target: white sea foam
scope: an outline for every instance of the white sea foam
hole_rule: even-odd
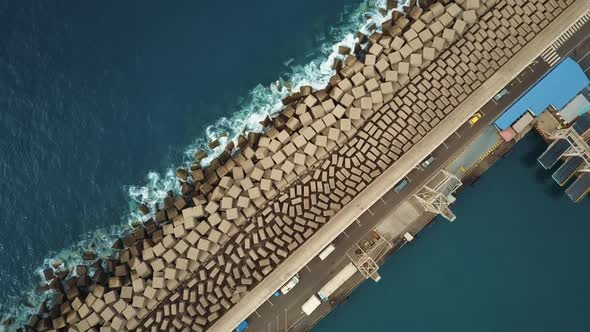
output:
[[[331,67],[335,59],[343,59],[338,53],[339,45],[354,48],[356,31],[369,33],[368,28],[374,23],[378,29],[389,14],[384,16],[379,13],[378,8],[385,8],[385,0],[370,0],[362,3],[353,13],[343,13],[343,24],[334,28],[319,51],[315,52],[315,59],[304,65],[288,66],[295,61],[290,59],[284,63],[291,69],[275,82],[266,86],[260,85],[254,87],[231,117],[223,117],[206,129],[205,135],[198,137],[185,151],[181,164],[188,167],[194,159],[194,153],[201,149],[207,151],[208,155],[202,162],[205,166],[222,152],[225,145],[229,140],[236,142],[239,135],[250,131],[259,132],[264,128],[258,123],[266,117],[277,113],[282,107],[281,99],[305,85],[309,85],[316,89],[324,88],[334,72]],[[92,248],[98,256],[106,256],[112,253],[110,247],[116,238],[129,229],[132,222],[149,218],[137,212],[138,203],[145,203],[151,208],[166,197],[168,191],[179,192],[178,184],[175,174],[176,167],[172,166],[163,172],[148,172],[147,183],[141,186],[128,186],[130,215],[123,218],[127,223],[119,226],[103,228],[82,236],[79,242],[57,253],[51,253],[36,272],[39,276],[39,283],[43,277],[43,270],[58,258],[65,266],[72,267],[82,263],[81,252]],[[23,325],[44,300],[44,296],[36,293],[32,284],[31,289],[18,298],[4,299],[0,305],[0,318],[12,317],[16,319],[16,325]],[[209,150],[207,142],[213,139],[219,139],[221,146]],[[401,10],[409,4],[410,0],[400,1],[397,10]],[[222,133],[228,133],[227,137],[220,137]],[[0,332],[6,329],[0,325]]]
[[[316,89],[324,88],[334,73],[332,66],[335,59],[344,59],[338,52],[339,46],[347,46],[353,49],[356,41],[354,34],[358,31],[368,34],[371,24],[380,27],[388,15],[382,16],[377,9],[385,7],[385,0],[366,1],[353,13],[349,15],[346,22],[333,30],[328,42],[323,44],[317,57],[305,65],[293,66],[290,72],[267,86],[259,85],[254,88],[239,109],[230,117],[223,117],[214,124],[208,127],[204,136],[199,137],[186,149],[183,164],[187,168],[194,160],[194,155],[199,149],[207,152],[208,156],[202,160],[202,165],[207,165],[222,152],[226,143],[231,140],[237,143],[238,135],[250,132],[259,132],[263,129],[259,122],[281,110],[282,106],[281,99],[287,96],[293,91],[298,91],[301,86],[309,85]],[[148,174],[148,184],[141,186],[131,186],[129,190],[132,206],[136,206],[140,203],[145,203],[151,208],[163,199],[170,190],[178,192],[178,187],[175,175],[174,168],[170,168],[162,174],[152,172]],[[131,211],[128,222],[144,220],[150,216],[144,216],[137,212]],[[216,149],[209,149],[207,142],[218,138],[221,144]],[[400,1],[397,10],[402,10],[411,0]],[[220,137],[223,133],[228,133],[227,137]]]

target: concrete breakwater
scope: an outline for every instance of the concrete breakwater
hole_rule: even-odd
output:
[[[207,168],[178,169],[177,174],[181,182],[183,196],[166,198],[153,219],[141,225],[113,246],[120,251],[118,257],[96,262],[89,267],[80,267],[75,278],[66,279],[68,274],[47,272],[50,287],[56,291],[53,303],[31,319],[30,327],[39,330],[59,329],[74,326],[81,331],[100,326],[117,330],[131,329],[178,330],[188,327],[198,331],[210,326],[310,237],[337,212],[451,112],[456,106],[566,8],[573,1],[527,1],[439,1],[424,9],[413,7],[406,16],[394,12],[391,19],[383,24],[382,31],[369,36],[359,35],[359,46],[341,63],[335,62],[337,72],[326,89],[315,91],[305,87],[298,93],[284,100],[286,106],[266,132],[243,137]]]

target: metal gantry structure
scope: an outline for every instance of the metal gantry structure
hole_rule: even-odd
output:
[[[375,230],[371,230],[372,237],[367,240],[361,240],[360,245],[357,243],[355,248],[350,249],[347,255],[365,278],[366,279],[370,278],[377,282],[382,278],[378,273],[379,266],[377,262],[388,250],[392,248],[392,244],[385,237]]]
[[[442,170],[436,175],[414,195],[416,199],[424,208],[427,211],[439,214],[451,222],[455,220],[456,217],[449,207],[457,199],[452,195],[462,184],[461,179],[445,170]]]
[[[550,139],[555,140],[551,145],[556,144],[557,140],[563,139],[567,140],[570,145],[570,147],[564,152],[562,156],[567,157],[572,157],[576,156],[582,158],[584,162],[582,167],[577,172],[590,172],[590,147],[586,140],[572,127],[568,127],[570,128],[559,129],[549,135]]]

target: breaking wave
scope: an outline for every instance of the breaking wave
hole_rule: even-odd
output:
[[[383,16],[378,9],[385,7],[386,0],[367,0],[350,12],[341,13],[341,22],[338,27],[333,28],[328,36],[322,36],[326,41],[319,50],[314,51],[311,61],[304,65],[292,65],[295,59],[290,59],[283,64],[290,69],[275,82],[265,86],[261,85],[255,86],[239,104],[238,110],[229,117],[224,117],[206,128],[205,135],[198,137],[185,151],[180,165],[189,166],[194,160],[194,153],[199,150],[205,150],[208,155],[201,163],[206,165],[222,152],[226,144],[230,141],[237,142],[238,135],[249,132],[259,132],[263,129],[259,122],[281,110],[282,106],[281,99],[305,85],[309,85],[316,89],[324,88],[334,72],[332,68],[333,61],[338,58],[343,59],[338,53],[338,47],[343,46],[354,48],[356,31],[368,33],[370,26],[374,24],[379,28],[387,15]],[[93,250],[99,257],[111,254],[111,246],[114,240],[130,229],[133,222],[150,218],[137,212],[137,204],[144,203],[153,208],[156,203],[163,201],[169,191],[178,192],[178,183],[175,174],[176,165],[171,165],[167,170],[160,172],[153,171],[147,174],[147,181],[144,185],[127,187],[129,198],[129,215],[123,216],[124,224],[98,229],[94,232],[81,235],[79,241],[68,248],[56,253],[49,253],[42,266],[35,271],[39,278],[39,283],[43,278],[43,270],[53,265],[60,264],[64,267],[71,268],[83,262],[81,255],[82,251]],[[3,299],[0,305],[0,320],[11,319],[16,323],[12,326],[25,324],[30,316],[34,314],[44,299],[44,295],[36,292],[35,285],[31,285],[31,289],[17,298]],[[208,141],[218,139],[221,145],[213,149],[208,148]],[[398,11],[409,4],[410,0],[399,1]],[[0,332],[7,330],[1,323]]]

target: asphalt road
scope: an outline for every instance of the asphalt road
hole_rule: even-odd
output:
[[[565,42],[561,46],[556,52],[563,58],[570,57],[578,63],[587,75],[590,75],[590,44],[588,41],[590,38],[590,23],[586,23],[582,28],[575,33]]]
[[[300,307],[350,261],[345,253],[350,249],[378,224],[388,213],[409,197],[451,161],[480,133],[486,128],[513,102],[550,69],[548,64],[539,58],[507,86],[508,93],[498,100],[490,100],[480,111],[482,118],[474,125],[465,124],[431,153],[437,159],[426,169],[416,168],[407,175],[410,184],[398,194],[392,190],[387,193],[333,242],[337,249],[323,261],[316,257],[299,272],[300,283],[285,296],[271,297],[248,318],[250,326],[247,330],[252,332],[299,331],[306,331],[333,308],[329,302],[323,303],[310,317],[303,314]],[[579,63],[586,72],[590,71],[590,45],[587,41],[590,37],[590,24],[586,24],[556,51],[563,57],[569,56]],[[358,272],[342,289],[351,289],[364,279]]]

